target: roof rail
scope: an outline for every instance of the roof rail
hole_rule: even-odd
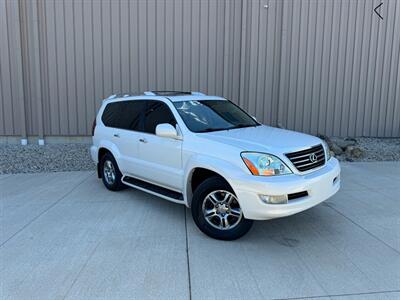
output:
[[[145,95],[158,96],[167,96],[165,97],[172,96],[189,95],[200,96],[204,96],[204,94],[200,92],[181,91],[174,91],[166,90],[164,91],[148,91],[144,92]]]
[[[195,96],[205,96],[205,94],[197,91],[192,91],[191,94]]]
[[[134,96],[128,93],[120,93],[118,94],[114,94],[103,100],[110,100],[118,98],[123,98],[132,96]]]
[[[187,95],[191,95],[191,93],[186,91],[174,91],[167,90],[163,91],[152,91],[153,94],[159,96],[167,96],[165,97],[172,96]]]
[[[103,100],[109,100],[113,99],[117,97],[117,94],[112,94],[114,95],[111,95],[105,99]]]

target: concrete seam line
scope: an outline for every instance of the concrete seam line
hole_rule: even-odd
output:
[[[370,232],[365,228],[348,217],[338,210],[334,208],[327,203],[325,203],[327,207],[331,208],[333,210],[355,225],[374,238],[388,247],[397,253],[400,254],[400,251],[388,244],[384,241],[375,235]]]
[[[12,239],[26,228],[35,221],[51,209],[56,205],[63,200],[68,196],[81,185],[91,176],[92,176],[94,172],[92,172],[78,184],[75,186],[58,200],[54,202],[38,215],[32,219],[26,224],[0,245],[0,248],[6,244],[6,243]]]
[[[300,297],[280,298],[275,298],[271,300],[292,300],[309,299],[322,298],[337,297],[348,296],[367,295],[371,295],[389,293],[396,293],[400,292],[400,290],[388,290],[386,291],[380,291],[366,292],[352,293],[336,294],[322,295],[308,296]]]
[[[184,212],[185,224],[186,242],[186,246],[187,264],[188,279],[189,291],[189,298],[190,300],[192,299],[191,282],[190,265],[189,249],[188,240],[187,220],[187,212],[186,214],[187,208],[188,207],[184,206]]]
[[[93,256],[99,246],[101,242],[101,238],[91,252],[87,259],[83,265],[80,269],[74,280],[71,285],[68,289],[63,298],[64,299],[66,299],[68,295],[78,280],[78,279],[83,271],[87,266],[89,262]]]

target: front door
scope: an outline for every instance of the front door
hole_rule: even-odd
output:
[[[145,102],[147,103],[144,115],[144,127],[143,131],[140,135],[139,142],[139,155],[141,162],[139,168],[140,177],[152,183],[181,192],[182,188],[183,173],[182,166],[182,141],[171,138],[161,137],[155,135],[155,129],[158,124],[168,123],[176,127],[176,121],[169,107],[162,101],[151,100]]]

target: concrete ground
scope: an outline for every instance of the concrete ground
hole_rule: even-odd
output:
[[[248,235],[234,242],[223,242],[208,238],[195,227],[188,209],[133,189],[115,193],[106,190],[93,172],[79,172],[0,175],[1,206],[0,267],[1,299],[233,299],[297,299],[301,298],[364,299],[400,299],[400,162],[342,164],[342,188],[338,194],[328,201],[312,209],[291,217],[256,223]]]

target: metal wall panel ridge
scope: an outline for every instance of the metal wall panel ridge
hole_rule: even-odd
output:
[[[155,89],[197,90],[210,94],[225,96],[237,103],[264,123],[314,134],[320,133],[337,136],[373,136],[400,137],[400,0],[386,0],[380,9],[383,21],[372,11],[381,1],[373,0],[120,0],[0,0],[0,136],[81,136],[90,134],[91,124],[102,99],[111,94],[128,91],[134,93]]]

